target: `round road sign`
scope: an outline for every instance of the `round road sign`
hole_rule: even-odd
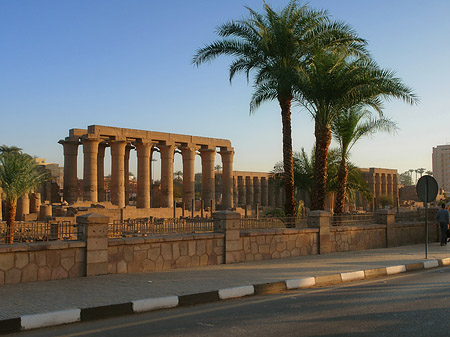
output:
[[[437,195],[438,191],[438,186],[437,182],[432,176],[428,175],[423,175],[419,180],[416,186],[416,190],[417,194],[421,201],[426,202],[426,203],[434,201]]]

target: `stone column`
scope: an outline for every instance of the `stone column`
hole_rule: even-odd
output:
[[[161,207],[169,208],[173,208],[173,171],[174,149],[174,145],[159,145],[161,157]]]
[[[261,187],[260,178],[258,177],[253,177],[253,181],[254,199],[253,201],[255,205],[256,204],[261,205]]]
[[[120,140],[116,140],[111,142],[111,155],[112,159],[111,176],[111,200],[112,204],[116,205],[120,208],[125,207],[125,189],[124,174],[125,148],[128,142]]]
[[[130,188],[129,169],[129,162],[130,152],[132,148],[133,147],[129,144],[128,143],[125,149],[124,164],[124,180],[125,202],[125,206],[129,206],[129,201],[130,195],[129,197]]]
[[[393,198],[395,207],[399,207],[399,199],[398,182],[398,176],[399,175],[395,174],[393,176]]]
[[[271,207],[276,207],[275,198],[275,193],[276,189],[275,182],[273,178],[269,178],[268,183],[268,205]]]
[[[218,153],[221,155],[222,159],[222,205],[224,209],[229,209],[233,208],[233,159],[234,151],[222,151],[222,150]]]
[[[40,209],[41,201],[41,194],[39,193],[32,193],[30,199],[30,213],[39,213]]]
[[[153,183],[152,175],[153,173],[153,154],[156,150],[153,145],[150,152],[149,163],[149,173],[150,191],[150,208],[152,207],[153,193],[152,195]]]
[[[261,180],[261,205],[264,206],[264,207],[269,206],[268,184],[268,178],[264,177],[262,177]]]
[[[82,139],[84,158],[83,185],[83,200],[87,201],[96,202],[98,201],[98,185],[97,181],[98,177],[97,172],[97,168],[98,146],[101,140],[92,138],[84,138]]]
[[[104,143],[100,143],[98,148],[97,163],[97,184],[98,194],[97,198],[98,202],[103,202],[106,200],[105,195],[104,171],[104,166],[105,148],[108,146]]]
[[[19,221],[25,221],[25,216],[29,214],[30,206],[30,202],[28,193],[26,193],[26,194],[19,198],[17,204],[16,219]]]
[[[394,201],[393,192],[393,179],[392,174],[387,174],[387,195],[389,195]]]
[[[375,202],[376,198],[375,191],[375,176],[373,173],[369,173],[368,176],[368,186],[369,190],[372,194],[373,195],[373,199],[369,207],[371,211],[375,211]]]
[[[253,183],[253,179],[250,177],[245,177],[246,185],[246,205],[253,205],[254,201],[254,194]]]
[[[375,194],[374,194],[376,199],[375,208],[376,209],[378,208],[379,200],[379,198],[381,194],[381,178],[379,173],[376,173],[375,176]]]
[[[216,228],[220,229],[224,232],[225,236],[224,251],[224,262],[227,264],[232,263],[236,263],[240,262],[244,260],[244,253],[242,245],[240,238],[240,214],[235,212],[227,211],[223,211],[219,212],[213,213],[214,225]]]
[[[238,197],[239,191],[238,193],[237,177],[235,176],[233,176],[233,207],[237,207],[238,203]]]
[[[79,141],[70,141],[60,140],[59,143],[63,145],[64,153],[64,173],[63,190],[63,194],[64,200],[71,204],[75,203],[78,198],[78,188],[77,165],[77,161],[78,149]]]
[[[308,221],[308,227],[313,228],[319,228],[319,242],[318,246],[319,254],[324,254],[331,253],[333,250],[331,239],[331,234],[330,232],[331,228],[330,217],[330,213],[325,211],[315,210],[317,211],[311,211],[308,216],[307,223]]]
[[[214,209],[215,199],[215,181],[214,162],[216,153],[215,149],[201,149],[200,154],[202,161],[202,199],[206,208],[212,203]]]
[[[150,181],[151,175],[150,170],[151,164],[150,157],[152,145],[151,143],[144,142],[142,143],[137,143],[136,146],[138,163],[137,172],[137,193],[136,208],[150,208],[151,202],[150,185]]]
[[[387,182],[386,175],[387,174],[383,173],[381,175],[381,195],[387,195]]]
[[[385,234],[386,240],[386,247],[394,247],[399,245],[397,239],[395,229],[395,211],[393,210],[381,209],[376,211],[375,216],[375,222],[378,224],[382,224],[386,226],[386,230]]]
[[[183,165],[183,177],[182,196],[182,200],[185,206],[188,210],[192,210],[192,200],[195,200],[195,170],[194,172],[195,164],[195,148],[191,146],[181,148]]]
[[[238,185],[238,205],[242,206],[246,205],[246,187],[245,182],[246,184],[245,177],[241,176],[239,176],[237,177]]]
[[[84,226],[84,232],[86,244],[86,276],[92,276],[108,274],[108,228],[109,218],[99,214],[92,213],[76,217],[77,223],[82,226]]]

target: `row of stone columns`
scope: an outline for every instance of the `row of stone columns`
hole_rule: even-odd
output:
[[[188,208],[195,197],[195,180],[194,163],[198,145],[190,144],[178,146],[174,144],[155,144],[151,142],[137,141],[132,143],[136,147],[138,163],[137,168],[137,208],[150,208],[150,190],[152,175],[151,168],[152,154],[158,147],[161,157],[161,207],[173,207],[173,164],[175,150],[180,150],[183,158],[183,201]],[[106,145],[111,147],[111,202],[121,208],[126,206],[128,198],[128,189],[124,187],[129,185],[129,154],[132,147],[129,141],[121,140],[110,140],[106,142],[97,138],[92,138],[88,135],[81,138],[84,158],[83,169],[83,200],[93,202],[104,201],[104,158]],[[76,202],[78,195],[77,159],[80,142],[68,139],[60,141],[64,148],[64,199],[70,204]],[[202,166],[202,198],[206,205],[214,204],[215,198],[215,185],[214,166],[216,149],[204,147],[199,149]],[[222,158],[223,176],[222,206],[226,209],[233,207],[233,151],[222,147],[219,152]]]
[[[398,196],[398,178],[397,174],[381,173],[375,173],[370,175],[368,180],[369,190],[371,190],[375,199],[378,200],[382,195],[386,195],[392,197],[394,204],[397,204]]]
[[[234,179],[234,188],[235,204],[240,206],[257,204],[262,206],[281,207],[283,206],[283,188],[277,185],[274,179],[267,177],[257,177],[238,175]]]

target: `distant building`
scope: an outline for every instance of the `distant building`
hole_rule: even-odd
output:
[[[433,176],[436,180],[438,182],[438,186],[446,191],[450,191],[450,145],[438,145],[437,147],[433,147],[432,158],[432,166]]]

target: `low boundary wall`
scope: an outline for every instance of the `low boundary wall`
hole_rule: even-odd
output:
[[[388,212],[378,213],[377,224],[369,225],[331,226],[329,213],[321,211],[311,212],[308,218],[308,228],[240,230],[240,214],[227,211],[214,213],[214,225],[218,233],[173,235],[146,237],[133,237],[114,239],[108,239],[108,228],[109,218],[99,214],[90,214],[77,217],[78,224],[84,226],[83,237],[78,241],[64,241],[28,243],[8,245],[0,245],[0,285],[36,281],[41,281],[106,274],[148,272],[164,270],[271,259],[388,247],[415,244],[424,242],[425,231],[424,223],[395,223],[395,214]],[[438,225],[429,223],[429,242],[438,242]]]

